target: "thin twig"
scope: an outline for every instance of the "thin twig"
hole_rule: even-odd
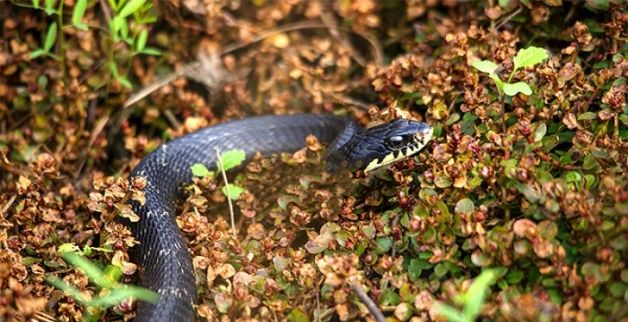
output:
[[[55,322],[57,321],[54,316],[51,315],[44,312],[36,312],[34,315],[34,317],[44,322]]]
[[[230,214],[231,225],[232,227],[232,233],[235,240],[237,237],[235,225],[235,218],[232,201],[231,201],[229,189],[229,185],[225,170],[224,169],[220,153],[218,149],[215,149],[217,157],[217,162],[225,184],[225,187],[227,198]]]
[[[498,23],[495,27],[496,31],[498,29],[506,23],[511,20],[511,19],[522,11],[522,7],[520,6],[519,5],[518,9],[513,12],[508,16],[504,18],[501,22]]]
[[[359,284],[355,283],[350,284],[352,289],[363,303],[364,303],[369,311],[376,321],[381,322],[386,322],[386,318],[377,306],[373,301],[366,293]]]
[[[4,216],[5,212],[9,209],[16,199],[17,197],[17,195],[13,195],[5,205],[0,210],[0,219],[4,218]]]

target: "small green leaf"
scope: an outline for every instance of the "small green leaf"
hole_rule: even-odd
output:
[[[146,1],[147,0],[130,0],[120,11],[118,15],[118,17],[125,18],[136,12]]]
[[[40,1],[38,0],[32,0],[32,4],[33,8],[38,9],[39,7],[39,5]]]
[[[588,120],[593,120],[598,118],[598,114],[593,112],[586,112],[581,114],[577,117],[578,122],[579,121]]]
[[[128,23],[126,19],[122,19],[123,23],[120,26],[120,34],[125,41],[126,42],[129,44],[132,44],[132,42],[130,38],[129,37],[129,27]]]
[[[83,18],[87,5],[87,0],[77,0],[77,1],[74,7],[72,16],[71,21],[74,26],[79,29],[84,30],[88,30],[87,25],[81,22]]]
[[[148,35],[148,31],[145,29],[143,29],[140,33],[137,39],[136,44],[136,49],[139,53],[140,52],[145,48],[147,40]]]
[[[66,243],[62,244],[57,247],[57,251],[61,253],[68,252],[80,252],[80,248],[76,245],[72,243]]]
[[[535,130],[534,135],[534,142],[538,142],[542,140],[545,135],[547,131],[547,127],[545,123],[539,123]]]
[[[484,72],[490,74],[494,74],[498,67],[498,65],[491,61],[487,60],[484,60],[480,61],[474,61],[472,64],[473,67],[482,72]]]
[[[464,309],[464,315],[472,321],[474,321],[478,314],[479,314],[490,286],[495,283],[496,275],[494,270],[485,270],[478,276],[477,276],[469,288],[466,294],[466,301]]]
[[[112,21],[112,26],[115,34],[116,34],[122,29],[123,25],[126,25],[126,21],[124,18],[120,17],[115,17]]]
[[[108,0],[108,3],[110,6],[114,11],[114,12],[118,12],[119,10],[118,1],[114,0]]]
[[[193,175],[197,177],[205,177],[209,175],[211,173],[205,165],[200,163],[195,163],[197,164],[192,165],[191,170]]]
[[[411,259],[407,268],[408,274],[410,278],[410,280],[415,281],[419,279],[422,272],[421,261],[420,259],[413,259],[415,258]]]
[[[475,211],[475,207],[473,201],[467,198],[463,198],[456,203],[455,209],[455,213],[459,214],[466,213],[470,214],[474,212]]]
[[[232,150],[224,152],[220,156],[221,162],[224,170],[227,171],[236,167],[242,164],[246,157],[245,151],[241,150]],[[219,171],[223,171],[219,167]]]
[[[506,95],[510,96],[514,96],[519,93],[522,93],[528,96],[532,94],[532,90],[529,85],[524,82],[519,82],[512,84],[508,83],[504,83],[503,86],[503,91]]]
[[[453,307],[446,304],[440,302],[436,302],[436,309],[438,313],[444,316],[451,322],[467,322],[472,321],[465,317],[460,311]]]
[[[310,320],[307,314],[300,309],[301,308],[296,307],[291,310],[290,313],[287,317],[288,322],[310,322]]]
[[[241,194],[245,191],[245,189],[236,185],[231,184],[227,184],[227,185],[222,187],[221,190],[225,196],[226,196],[232,200],[237,200]]]
[[[605,11],[609,9],[610,3],[608,0],[587,0],[586,3],[587,7],[588,7],[595,10],[600,10]]]
[[[378,254],[383,254],[389,252],[392,247],[393,242],[391,238],[387,237],[381,237],[377,239],[376,238],[376,243],[375,252]]]
[[[446,266],[444,262],[440,262],[442,263],[438,263],[434,268],[434,273],[438,278],[442,278],[444,276],[448,273],[448,269],[447,264]]]
[[[152,47],[146,47],[146,48],[139,52],[139,53],[149,55],[155,56],[159,56],[163,53],[160,50]]]
[[[514,70],[517,70],[523,68],[529,67],[540,63],[548,58],[548,55],[546,50],[542,48],[532,46],[525,49],[520,49],[517,54],[513,59],[514,66]]]
[[[47,53],[46,51],[40,48],[38,48],[30,53],[30,58],[33,59],[39,57],[43,55],[46,55]]]
[[[55,0],[45,0],[44,4],[45,8],[45,11],[47,15],[51,15],[55,13],[56,11],[54,7],[54,4]]]
[[[524,272],[520,270],[512,270],[505,277],[509,284],[517,284],[522,280],[524,276]]]
[[[124,76],[119,76],[115,79],[118,81],[125,87],[128,88],[132,88],[132,83]]]
[[[503,8],[507,8],[510,2],[510,0],[499,0],[498,2],[499,6]]]
[[[53,22],[49,27],[45,38],[43,50],[46,52],[50,52],[56,40],[57,34],[57,23]]]

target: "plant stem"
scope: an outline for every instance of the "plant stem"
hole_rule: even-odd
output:
[[[67,82],[67,77],[65,57],[65,45],[63,29],[64,25],[63,24],[63,9],[64,1],[59,1],[59,6],[57,10],[58,37],[59,41],[59,56],[60,66],[62,73],[62,78],[65,84]]]
[[[235,239],[237,239],[237,234],[235,224],[235,218],[233,206],[231,198],[229,191],[229,184],[223,164],[220,152],[218,149],[216,149],[217,161],[218,164],[222,175],[225,186],[227,198],[230,214],[230,218],[233,237]]]
[[[513,67],[513,69],[510,75],[509,76],[508,81],[506,82],[510,83],[514,75],[514,74],[516,71],[515,67]]]

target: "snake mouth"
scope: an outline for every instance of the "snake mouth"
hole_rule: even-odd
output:
[[[426,125],[412,135],[411,140],[403,147],[397,150],[394,150],[387,154],[383,157],[374,159],[365,167],[364,172],[367,173],[410,156],[414,155],[423,149],[431,139],[433,134],[433,128]]]

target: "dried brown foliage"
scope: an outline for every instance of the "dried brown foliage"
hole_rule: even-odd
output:
[[[105,33],[97,28],[64,28],[64,51],[54,50],[65,57],[65,70],[54,59],[30,59],[54,17],[7,2],[0,3],[0,304],[0,320],[21,320],[44,314],[65,321],[82,319],[83,307],[44,281],[48,274],[59,276],[87,294],[97,294],[84,274],[64,262],[57,254],[58,246],[67,243],[112,251],[92,251],[92,260],[120,267],[128,282],[136,268],[126,254],[135,242],[127,229],[113,220],[117,215],[135,219],[126,202],[143,200],[144,181],[124,179],[141,158],[164,140],[223,120],[257,114],[309,112],[351,114],[365,124],[401,116],[424,120],[435,127],[435,138],[423,153],[374,176],[324,173],[322,148],[315,142],[296,154],[254,160],[235,181],[247,189],[238,202],[238,238],[232,237],[221,179],[199,178],[188,190],[188,198],[177,220],[190,244],[200,294],[198,315],[209,320],[363,320],[372,318],[349,286],[358,282],[386,315],[396,321],[443,320],[433,302],[449,302],[469,288],[471,279],[486,267],[497,268],[501,275],[483,307],[482,315],[491,320],[625,320],[628,277],[626,265],[627,190],[626,27],[626,5],[602,1],[574,3],[510,1],[505,6],[449,1],[380,2],[376,1],[157,1],[160,24],[150,28],[149,44],[165,52],[161,57],[138,56],[118,66],[135,84],[145,85],[199,57],[218,56],[217,87],[210,90],[187,78],[178,78],[129,109],[120,107],[132,92],[113,80],[103,60],[109,56]],[[550,60],[514,73],[513,80],[527,82],[534,94],[500,97],[493,82],[470,65],[476,59],[488,59],[500,65],[499,76],[509,78],[517,51],[531,44],[549,49]],[[101,27],[105,11],[100,3],[88,9],[82,22]],[[128,302],[110,311],[108,317],[131,318]],[[113,48],[120,57],[130,56],[130,47],[122,43]],[[67,3],[64,17],[69,20],[74,2]],[[317,29],[302,23],[306,20],[318,22]],[[390,63],[378,64],[381,52]]]

